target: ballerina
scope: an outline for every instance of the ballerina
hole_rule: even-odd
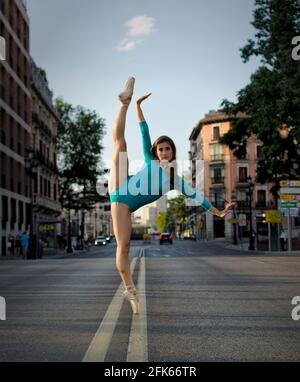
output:
[[[111,212],[114,232],[117,244],[116,257],[116,265],[125,289],[123,297],[130,302],[134,314],[139,313],[139,301],[136,289],[131,275],[129,258],[130,240],[132,228],[131,214],[139,208],[156,200],[172,189],[178,189],[188,197],[193,199],[206,210],[219,217],[224,218],[235,203],[228,203],[223,211],[220,211],[185,182],[183,178],[178,176],[176,170],[176,147],[172,139],[167,136],[161,136],[151,145],[149,129],[141,108],[141,103],[149,97],[151,93],[141,97],[136,102],[136,111],[142,138],[144,158],[145,163],[137,174],[128,176],[128,166],[127,145],[125,137],[126,114],[133,95],[135,79],[131,76],[127,82],[124,89],[119,95],[121,106],[115,118],[112,134],[113,134],[114,150],[108,186],[111,205]],[[136,185],[139,181],[141,187],[137,193]]]

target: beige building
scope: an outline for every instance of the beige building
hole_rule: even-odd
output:
[[[150,226],[152,229],[155,225],[155,222],[156,218],[160,212],[166,212],[167,206],[167,195],[163,195],[161,198],[154,202],[141,208],[140,213],[140,223],[141,225]]]
[[[190,135],[190,155],[192,174],[193,186],[195,186],[197,181],[196,171],[198,159],[204,167],[204,196],[216,207],[221,210],[223,209],[226,201],[230,201],[236,198],[237,203],[236,218],[240,215],[246,215],[247,223],[247,227],[240,227],[244,235],[249,234],[249,199],[247,195],[249,176],[255,184],[252,199],[252,220],[255,231],[255,218],[256,214],[261,214],[266,209],[272,209],[275,205],[272,195],[270,191],[272,185],[255,183],[257,163],[262,154],[261,149],[262,143],[253,135],[248,139],[247,152],[246,156],[241,159],[237,159],[228,147],[219,143],[218,138],[228,132],[231,127],[232,119],[228,117],[225,113],[212,111],[201,119]],[[197,227],[197,234],[201,234],[210,239],[221,237],[231,238],[233,226],[227,220],[233,217],[233,212],[226,219],[222,219],[209,213],[200,214],[198,210],[195,227]],[[239,116],[239,118],[245,118],[244,114]]]
[[[61,211],[61,206],[58,200],[58,180],[57,157],[57,150],[56,145],[58,122],[58,115],[53,105],[52,94],[49,88],[46,76],[44,71],[36,66],[32,60],[31,71],[32,118],[31,146],[38,165],[33,171],[33,231],[38,233],[48,235],[44,230],[44,226],[53,225],[52,231],[55,237],[56,227]]]

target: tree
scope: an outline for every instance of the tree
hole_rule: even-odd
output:
[[[246,63],[253,56],[259,56],[262,64],[252,76],[248,85],[238,92],[238,99],[235,104],[225,99],[222,103],[223,109],[228,115],[233,117],[232,128],[219,139],[220,143],[228,145],[236,157],[240,158],[245,155],[248,138],[253,134],[263,142],[263,157],[257,161],[257,174],[256,181],[260,183],[268,182],[273,183],[272,192],[276,201],[280,179],[300,178],[300,152],[299,148],[300,140],[300,61],[295,61],[292,56],[293,45],[292,41],[295,36],[300,34],[300,3],[296,0],[256,0],[253,25],[257,30],[255,40],[249,39],[247,44],[241,50],[241,56]],[[244,118],[234,119],[240,112],[244,114]]]
[[[55,102],[59,117],[58,132],[57,137],[58,139],[57,144],[59,160],[58,166],[59,172],[60,188],[59,199],[64,208],[77,210],[83,210],[83,220],[81,223],[81,239],[83,239],[84,211],[89,210],[98,202],[107,200],[104,196],[99,196],[96,190],[96,185],[98,176],[103,174],[104,170],[100,168],[102,149],[103,151],[102,141],[105,131],[105,123],[103,119],[97,115],[95,111],[88,110],[81,106],[75,107],[65,102],[59,97]]]
[[[166,213],[164,212],[160,212],[156,218],[155,223],[156,227],[158,228],[159,232],[165,232],[166,226]]]
[[[186,197],[183,195],[179,195],[179,196],[170,200],[169,201],[169,205],[167,209],[166,216],[166,220],[167,226],[171,224],[175,227],[175,231],[178,225],[180,226],[183,224],[187,214],[186,204],[185,203]]]

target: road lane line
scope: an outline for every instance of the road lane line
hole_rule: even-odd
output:
[[[264,261],[253,259],[251,260],[254,262],[258,262],[259,263],[266,264],[266,262]]]
[[[124,288],[122,283],[121,283],[114,296],[99,327],[84,357],[82,362],[104,362],[108,349],[110,345],[113,334],[118,320],[123,302],[122,292]],[[137,261],[137,257],[134,257],[131,263],[131,269],[132,275]]]
[[[146,278],[145,255],[145,251],[144,249],[141,258],[139,272],[138,283],[137,287],[139,296],[140,304],[140,311],[138,315],[132,315],[132,321],[127,356],[127,362],[148,362],[148,352],[147,329],[147,320],[146,297],[146,291],[145,282]]]

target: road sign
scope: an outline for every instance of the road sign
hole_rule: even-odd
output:
[[[281,203],[281,207],[284,208],[296,208],[297,206],[297,201],[287,201],[289,202],[282,201]]]
[[[283,180],[281,181],[280,182],[280,187],[300,187],[300,180]]]
[[[300,194],[300,187],[287,187],[283,188],[280,188],[279,193],[282,194]]]
[[[283,201],[291,201],[295,199],[293,199],[294,195],[287,194],[283,194],[281,195],[280,196],[280,200]]]
[[[280,223],[281,221],[281,219],[280,214],[278,210],[266,210],[265,213],[265,219],[267,223]]]
[[[244,214],[240,214],[239,217],[239,226],[247,226],[247,222],[246,215]]]
[[[231,224],[236,224],[240,221],[237,219],[228,219],[227,222]]]

